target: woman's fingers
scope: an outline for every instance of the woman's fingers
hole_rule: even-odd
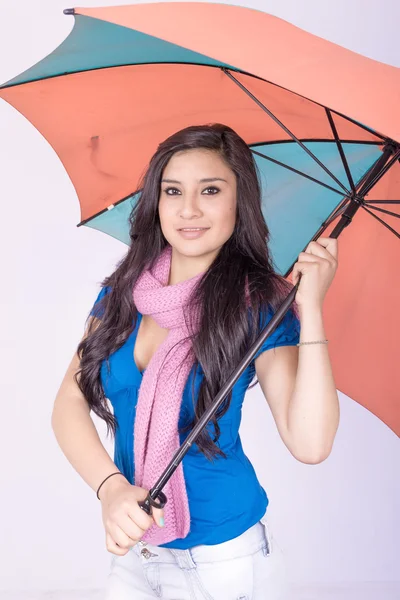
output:
[[[145,531],[136,525],[128,516],[119,520],[119,523],[112,528],[111,534],[115,542],[122,548],[129,548],[135,545],[141,539],[145,532]]]
[[[111,533],[107,532],[106,543],[107,549],[112,552],[119,555],[124,555],[134,546],[135,546],[142,537],[145,532],[141,529],[131,522],[129,525],[122,524],[122,526],[116,525],[111,529]],[[128,529],[130,531],[130,535],[126,534]]]
[[[127,537],[128,540],[130,540],[130,544],[131,546],[141,539],[148,527],[141,527],[135,519],[135,521],[127,514],[121,517],[118,521],[118,526]],[[119,544],[119,540],[114,536],[115,541]],[[151,518],[150,525],[152,525],[154,521]],[[121,539],[121,544],[123,541]]]
[[[120,547],[114,540],[110,533],[106,530],[106,549],[110,552],[121,557],[129,552],[129,547],[127,548]]]
[[[153,507],[152,506],[152,510],[153,518],[156,523],[159,527],[163,527],[164,525],[164,510],[162,509],[157,509]]]
[[[304,261],[315,261],[316,257],[324,259],[333,264],[337,263],[338,251],[338,240],[331,238],[321,237],[317,241],[313,241],[309,243],[305,251],[299,254],[299,260]]]
[[[152,523],[154,522],[160,527],[164,526],[164,509],[157,509],[151,506],[152,516]],[[136,497],[138,501],[144,501],[147,497],[149,492],[143,488],[135,488],[136,492]],[[145,525],[137,511],[135,511],[131,516],[135,522],[144,527]],[[139,511],[143,514],[150,518],[145,511],[138,506]],[[141,525],[142,521],[144,525]]]
[[[136,493],[134,500],[130,504],[129,509],[127,512],[128,516],[140,527],[144,530],[147,530],[154,522],[152,515],[148,515],[139,505],[138,503],[144,500],[147,496],[147,491],[142,498],[142,494]]]

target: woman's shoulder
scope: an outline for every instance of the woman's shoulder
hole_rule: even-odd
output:
[[[111,286],[104,285],[101,288],[94,302],[90,312],[90,316],[93,316],[101,319],[104,314],[104,303],[103,299],[111,290]]]
[[[266,339],[258,351],[254,358],[254,360],[264,351],[278,346],[293,345],[297,345],[300,339],[300,322],[297,310],[292,304],[279,323]],[[259,328],[260,332],[263,331],[276,313],[271,304],[266,304],[261,306],[259,312]]]

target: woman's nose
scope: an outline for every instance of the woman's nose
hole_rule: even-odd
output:
[[[187,195],[182,197],[182,202],[180,212],[181,216],[187,218],[201,214],[197,198],[198,197],[195,194],[191,195]]]

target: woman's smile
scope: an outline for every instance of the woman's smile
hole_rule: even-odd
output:
[[[202,236],[209,228],[180,228],[182,229],[178,229],[179,234],[184,238],[187,239],[196,239]]]

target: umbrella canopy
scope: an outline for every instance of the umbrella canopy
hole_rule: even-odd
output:
[[[396,313],[400,304],[399,262],[400,170],[399,70],[362,56],[302,30],[278,18],[253,9],[223,4],[188,2],[170,2],[115,7],[66,9],[65,13],[76,16],[72,32],[56,50],[29,69],[0,87],[0,96],[25,116],[51,144],[63,163],[76,190],[81,208],[81,225],[96,228],[130,244],[128,218],[138,196],[137,184],[159,142],[188,125],[221,122],[235,129],[251,148],[261,174],[264,215],[271,232],[270,248],[277,271],[287,277],[300,252],[319,234],[329,235],[370,170],[383,155],[387,156],[387,170],[361,199],[361,208],[341,236],[339,267],[323,308],[336,387],[371,411],[396,432],[400,433],[399,319]]]

